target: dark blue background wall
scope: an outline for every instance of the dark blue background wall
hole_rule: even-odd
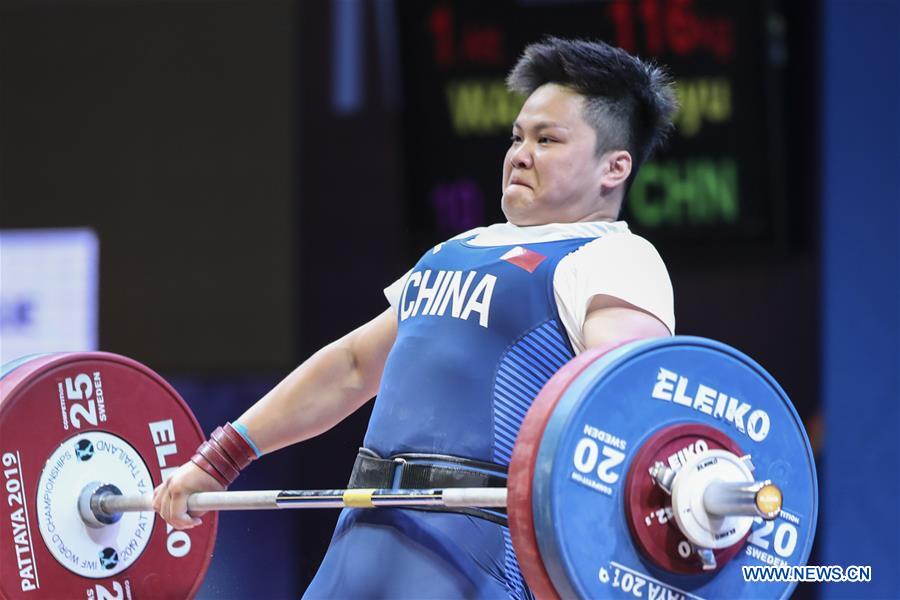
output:
[[[823,150],[821,251],[822,261],[822,397],[825,408],[827,436],[821,482],[823,492],[820,525],[821,563],[873,566],[872,584],[831,584],[824,589],[825,597],[900,597],[900,512],[896,506],[900,489],[900,235],[900,4],[894,0],[827,0],[825,14],[823,68]]]

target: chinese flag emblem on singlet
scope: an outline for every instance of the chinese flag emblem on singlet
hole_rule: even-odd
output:
[[[516,246],[503,255],[501,259],[517,266],[531,273],[548,257],[539,253],[520,246]]]

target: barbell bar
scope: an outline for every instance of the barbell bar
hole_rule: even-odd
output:
[[[188,511],[196,512],[237,510],[304,509],[325,508],[432,507],[463,508],[507,508],[507,488],[384,489],[367,489],[357,488],[326,490],[271,490],[204,492],[190,495],[187,500]],[[711,516],[760,516],[769,520],[776,518],[780,507],[780,490],[770,482],[726,482],[717,480],[703,491],[703,503]],[[79,512],[86,523],[109,524],[95,521],[100,517],[115,518],[124,512],[152,511],[152,494],[125,496],[110,484],[97,484],[88,487],[93,489],[85,508],[79,507]],[[766,494],[778,496],[777,508],[773,508],[773,502],[769,496],[760,495],[760,489],[765,489]]]

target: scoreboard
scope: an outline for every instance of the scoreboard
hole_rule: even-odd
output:
[[[506,91],[505,78],[526,45],[548,35],[602,40],[667,67],[674,77],[680,108],[675,121],[676,129],[663,150],[642,167],[624,204],[622,216],[634,230],[672,253],[699,248],[746,249],[774,245],[783,235],[784,181],[780,80],[785,60],[784,22],[772,4],[761,0],[611,0],[607,1],[497,0],[485,1],[401,0],[398,5],[404,96],[404,139],[408,170],[410,214],[418,248],[480,224],[505,220],[500,209],[501,167],[514,120],[524,99]]]

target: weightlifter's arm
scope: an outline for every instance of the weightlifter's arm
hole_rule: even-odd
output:
[[[331,428],[356,410],[376,394],[388,353],[396,338],[397,324],[395,310],[388,309],[376,318],[316,352],[241,416],[237,421],[247,427],[249,437],[264,454],[313,437]]]
[[[396,338],[397,328],[396,313],[389,308],[379,316],[312,355],[241,416],[237,421],[247,428],[247,433],[263,454],[315,436],[331,428],[357,409],[376,394],[388,353]],[[154,491],[153,508],[168,522],[177,528],[189,528],[199,524],[200,520],[187,514],[186,499],[191,493],[222,490],[223,486],[191,462],[187,462]]]
[[[583,332],[586,348],[592,348],[607,344],[637,339],[664,337],[672,335],[664,324],[654,316],[620,299],[605,295],[595,295],[589,304],[583,327]]]

